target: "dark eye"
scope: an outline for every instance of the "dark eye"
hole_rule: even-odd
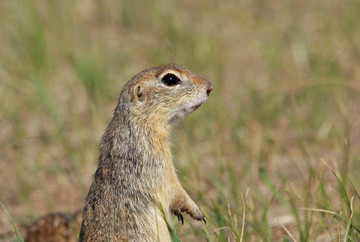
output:
[[[181,84],[181,80],[176,76],[172,74],[168,74],[166,75],[161,79],[162,83],[163,83],[167,86],[174,86],[180,84]]]

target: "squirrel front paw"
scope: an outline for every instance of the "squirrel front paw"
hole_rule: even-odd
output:
[[[196,205],[195,208],[191,210],[184,208],[180,211],[182,212],[185,212],[189,214],[193,219],[200,221],[202,221],[206,224],[207,222],[205,217],[200,211],[200,210]]]
[[[199,221],[203,221],[206,225],[207,222],[206,217],[205,219],[205,215],[204,217],[202,214],[198,216],[192,216],[193,218]]]
[[[179,222],[180,220],[183,226],[184,223],[184,219],[182,214],[180,210],[178,209],[172,211],[174,215],[176,215],[178,219]]]

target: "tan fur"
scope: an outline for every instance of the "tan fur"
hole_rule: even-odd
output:
[[[181,186],[173,166],[170,145],[168,140],[171,127],[173,122],[189,114],[206,101],[213,85],[207,80],[177,65],[165,65],[147,69],[136,75],[123,87],[114,116],[102,138],[100,146],[99,165],[88,195],[83,213],[83,219],[79,241],[170,241],[170,237],[162,211],[165,213],[165,218],[169,218],[173,213],[182,218],[181,212],[186,212],[195,219],[206,221],[199,208]],[[165,85],[162,80],[165,76],[170,74],[176,76],[182,83],[175,85]]]
[[[82,215],[81,211],[77,211],[69,217],[67,214],[62,213],[58,213],[50,214],[40,218],[33,223],[27,227],[26,237],[25,242],[44,242],[53,241],[64,242],[77,241],[77,237],[75,231],[79,231],[81,225]]]

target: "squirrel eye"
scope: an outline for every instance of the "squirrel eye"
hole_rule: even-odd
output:
[[[166,85],[167,86],[174,86],[180,84],[181,84],[181,80],[176,76],[172,74],[168,74],[166,75],[161,79],[162,83]]]

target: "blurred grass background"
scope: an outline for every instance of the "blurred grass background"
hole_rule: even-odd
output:
[[[11,214],[17,224],[26,224],[50,212],[72,212],[82,207],[97,161],[99,140],[112,116],[122,85],[134,75],[145,68],[167,63],[180,64],[212,81],[215,86],[209,101],[179,124],[173,136],[175,164],[184,187],[203,210],[209,220],[206,229],[186,216],[184,226],[175,225],[175,231],[181,240],[215,240],[276,241],[296,239],[300,241],[329,241],[341,239],[359,241],[360,215],[359,210],[360,152],[360,2],[356,0],[302,1],[289,0],[267,1],[260,0],[136,1],[85,0],[81,1],[3,0],[0,4],[0,180],[1,200],[7,202]],[[11,230],[11,223],[4,210],[0,210],[0,232]]]

